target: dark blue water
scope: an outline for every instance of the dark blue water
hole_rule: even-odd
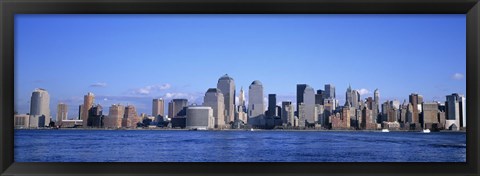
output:
[[[14,158],[16,162],[192,162],[207,162],[211,161],[220,162],[466,162],[466,133],[455,133],[445,132],[428,134],[412,132],[392,132],[388,133],[374,132],[291,131],[174,131],[152,130],[15,130],[15,151]]]

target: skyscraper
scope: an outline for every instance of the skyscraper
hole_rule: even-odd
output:
[[[250,118],[258,116],[264,114],[264,108],[263,90],[263,86],[261,82],[257,80],[254,80],[249,87],[249,92],[248,113],[248,117]]]
[[[131,105],[129,105],[125,107],[124,115],[122,123],[122,127],[133,127],[133,128],[137,126],[137,122],[138,123],[141,121],[139,117],[138,116],[135,106]]]
[[[325,91],[324,94],[325,95],[324,99],[335,99],[336,97],[335,88],[336,87],[330,84],[325,84],[324,91]]]
[[[304,102],[303,97],[304,99],[303,95],[305,91],[305,89],[307,86],[307,84],[297,84],[296,87],[296,100],[297,106],[296,111],[297,109],[297,115],[299,112],[299,105]]]
[[[103,119],[103,108],[101,105],[97,104],[97,105],[92,106],[89,111],[88,115],[88,119],[87,126],[98,127],[102,127],[104,126]]]
[[[152,116],[157,117],[159,114],[162,117],[164,117],[164,109],[165,105],[164,104],[164,100],[160,98],[158,99],[153,99],[152,108]]]
[[[225,123],[233,122],[236,119],[234,119],[235,99],[235,84],[233,78],[229,77],[228,74],[223,75],[225,76],[220,77],[217,84],[217,88],[220,89],[223,95],[224,99],[225,108],[226,112],[225,113],[226,119]]]
[[[462,113],[465,112],[464,105],[461,109],[461,103],[462,99],[465,99],[461,95],[454,93],[454,94],[446,96],[446,117],[445,128],[448,129],[455,130],[459,130],[462,125],[460,123],[460,119],[461,119],[465,118],[461,116],[465,115]]]
[[[325,97],[324,92],[324,91],[320,89],[318,91],[317,89],[317,94],[315,94],[315,104],[323,105],[324,101],[324,95]]]
[[[346,101],[348,101],[353,109],[359,109],[360,105],[360,95],[358,91],[357,90],[353,90],[350,85],[348,86],[346,93]]]
[[[290,123],[290,125],[293,125],[293,118],[294,114],[293,109],[292,102],[288,101],[283,101],[282,104],[282,111],[281,115],[282,123],[286,124]]]
[[[353,98],[351,86],[349,84],[349,86],[346,91],[345,95],[346,99],[345,101],[349,103],[350,106],[352,106]]]
[[[245,98],[244,94],[243,87],[241,87],[239,96],[239,100],[236,111],[236,118],[244,122],[245,123],[247,123],[247,118],[248,120],[247,113],[247,109],[245,103]]]
[[[180,116],[185,116],[185,113],[187,112],[183,112],[185,106],[186,107],[188,103],[188,100],[186,99],[172,99],[170,103],[169,104],[169,118],[174,118]]]
[[[224,116],[225,110],[224,97],[220,89],[216,88],[209,88],[206,93],[205,93],[203,106],[207,106],[212,108],[214,121],[214,127],[217,128],[224,126],[226,124],[225,115]]]
[[[276,94],[269,94],[268,97],[268,112],[267,116],[273,117],[271,116],[276,116]]]
[[[60,125],[63,120],[67,120],[68,116],[68,107],[67,105],[63,103],[59,103],[57,106],[57,115],[56,119],[57,123],[55,124]]]
[[[302,102],[304,106],[303,108],[305,114],[304,115],[305,119],[302,120],[308,120],[308,123],[314,123],[317,118],[316,116],[317,116],[315,112],[315,92],[313,88],[306,84],[297,84],[297,112],[300,119],[300,112],[299,110],[298,112],[299,106]]]
[[[413,109],[412,119],[412,123],[419,123],[419,116],[420,112],[418,107],[423,103],[423,98],[422,96],[415,93],[413,93],[409,95],[409,101],[412,105]]]
[[[113,104],[109,109],[109,113],[107,118],[105,120],[104,126],[108,128],[121,128],[122,126],[122,120],[124,116],[125,108],[125,107],[121,105]]]
[[[439,104],[435,102],[431,103],[425,103],[425,102],[421,104],[422,106],[422,120],[421,118],[422,127],[425,129],[433,129],[433,125],[435,124],[439,124],[439,120],[438,116],[439,110]]]
[[[89,112],[93,105],[94,101],[94,94],[90,92],[88,92],[87,95],[84,96],[84,103],[82,109],[81,118],[83,121],[83,127],[87,127],[88,123],[88,120]]]
[[[241,87],[239,97],[239,106],[245,106],[245,98],[244,94],[243,87]]]
[[[37,88],[32,92],[31,101],[30,111],[29,124],[31,128],[48,126],[51,120],[49,104],[50,102],[50,98],[48,93],[45,89]]]

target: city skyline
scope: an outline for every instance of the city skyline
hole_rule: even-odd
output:
[[[36,88],[45,88],[50,92],[51,108],[62,102],[68,105],[70,119],[74,115],[87,92],[95,92],[95,102],[106,107],[118,103],[135,105],[138,112],[148,113],[152,111],[151,101],[155,98],[164,98],[166,102],[173,98],[188,98],[190,103],[200,104],[207,89],[216,86],[217,78],[227,73],[235,79],[235,93],[242,87],[245,91],[253,80],[260,80],[264,88],[264,101],[269,94],[277,94],[277,105],[288,100],[296,104],[295,85],[303,83],[309,84],[315,91],[330,83],[335,84],[339,105],[345,102],[344,92],[349,85],[362,94],[361,100],[373,95],[373,90],[379,88],[381,101],[398,99],[401,103],[411,93],[416,92],[424,96],[426,101],[445,101],[445,96],[455,92],[466,95],[465,88],[465,31],[465,15],[249,15],[39,15],[18,15],[15,20],[15,62],[15,109],[20,113],[28,113],[31,91]],[[45,68],[40,72],[33,68]],[[299,71],[294,68],[309,68]],[[56,111],[51,109],[53,118]]]

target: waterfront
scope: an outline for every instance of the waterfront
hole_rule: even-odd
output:
[[[348,162],[466,162],[466,133],[458,132],[421,133],[417,132],[391,132],[387,133],[375,132],[306,131],[182,131],[154,130],[15,130],[15,149],[14,158],[15,162]]]

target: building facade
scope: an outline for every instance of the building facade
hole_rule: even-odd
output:
[[[214,127],[217,128],[225,126],[227,120],[224,113],[226,112],[225,108],[224,97],[220,89],[216,88],[211,88],[209,89],[208,89],[206,93],[205,93],[203,106],[207,106],[212,108],[212,115],[214,119]]]
[[[249,96],[248,109],[248,117],[250,118],[255,117],[261,115],[263,115],[265,110],[263,91],[263,86],[261,82],[257,80],[254,80],[249,87],[249,93],[248,98]]]
[[[214,128],[214,123],[213,110],[211,107],[207,106],[189,106],[191,107],[187,107],[186,118],[186,128],[189,129],[200,129],[204,130]]]
[[[222,93],[224,98],[225,116],[225,124],[227,124],[234,121],[235,103],[235,84],[233,78],[232,78],[226,74],[219,78],[217,85],[217,88],[221,90]]]
[[[63,103],[59,103],[57,106],[56,123],[56,125],[60,125],[61,124],[63,120],[68,120],[68,107],[67,105]]]
[[[82,107],[81,116],[81,120],[83,120],[83,127],[87,127],[88,126],[88,122],[89,112],[93,105],[94,101],[94,94],[90,92],[88,92],[87,95],[84,95],[84,103]]]
[[[165,116],[164,109],[165,111],[165,107],[164,100],[161,98],[157,99],[153,99],[152,106],[152,116],[157,117],[157,116],[161,116],[163,118]]]
[[[122,123],[125,112],[125,107],[121,105],[113,104],[109,109],[109,113],[107,117],[104,120],[104,127],[109,128],[120,128],[122,127]]]
[[[51,120],[50,109],[50,97],[48,93],[45,89],[37,88],[32,93],[30,104],[30,108],[29,125],[31,128],[42,127],[48,126]]]

